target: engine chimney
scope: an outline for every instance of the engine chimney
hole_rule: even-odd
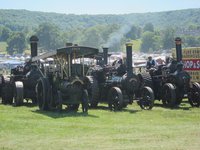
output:
[[[126,57],[127,71],[127,76],[128,78],[132,77],[133,73],[132,62],[132,43],[126,43]]]
[[[108,61],[108,48],[107,47],[103,47],[103,53],[104,65],[107,65]]]
[[[182,42],[180,37],[177,37],[175,38],[176,50],[177,62],[181,62],[182,60],[182,48],[181,44]]]
[[[36,37],[38,36],[31,36],[30,40],[31,52],[31,58],[37,56],[37,51],[38,47],[37,42],[40,40]]]
[[[73,43],[66,43],[66,45],[65,43],[66,47],[73,46]]]

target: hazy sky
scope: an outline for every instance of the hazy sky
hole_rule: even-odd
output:
[[[200,0],[0,0],[0,9],[24,9],[34,11],[54,12],[69,14],[69,13],[78,14],[116,14],[133,13],[154,12],[162,11],[175,10],[185,9],[192,8],[200,8]]]

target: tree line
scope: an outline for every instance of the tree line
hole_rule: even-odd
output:
[[[8,47],[7,48],[7,52],[10,54],[19,53],[23,53],[25,49],[29,49],[29,39],[31,35],[37,35],[39,39],[39,48],[42,52],[47,51],[54,50],[60,47],[64,47],[67,42],[75,43],[81,45],[94,47],[101,48],[104,46],[110,47],[111,51],[122,51],[124,44],[128,41],[141,40],[140,51],[143,52],[151,52],[161,50],[166,50],[170,49],[174,47],[174,38],[179,35],[176,34],[176,29],[169,27],[165,29],[160,30],[155,28],[153,24],[149,23],[145,24],[143,28],[139,26],[133,25],[121,25],[117,24],[109,25],[98,25],[86,28],[78,28],[68,31],[64,31],[57,26],[53,24],[49,23],[43,23],[38,26],[35,30],[27,31],[14,31],[4,26],[0,26],[0,41],[7,42]],[[180,35],[184,42],[184,46],[191,47],[200,46],[200,36],[186,35]],[[198,30],[200,26],[193,26],[188,27],[190,28]]]
[[[180,36],[183,40],[183,46],[188,47],[200,46],[200,39],[199,35],[200,31],[200,16],[199,18],[200,9],[186,9],[188,10],[169,11],[165,12],[133,14],[117,15],[81,15],[49,13],[39,12],[35,12],[24,10],[0,10],[0,21],[0,41],[6,42],[8,46],[6,51],[10,54],[17,53],[23,53],[24,49],[29,49],[29,39],[31,35],[37,35],[39,38],[39,49],[42,51],[48,51],[65,46],[66,41],[78,44],[100,48],[103,46],[108,46],[113,51],[122,51],[124,48],[124,44],[128,41],[137,41],[139,46],[137,49],[143,52],[152,52],[154,51],[170,49],[174,47],[174,37]]]

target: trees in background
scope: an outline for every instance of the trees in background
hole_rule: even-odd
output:
[[[6,41],[9,37],[11,33],[11,30],[8,28],[4,26],[0,26],[0,41]]]
[[[94,47],[98,47],[98,49],[103,42],[104,44],[103,36],[102,38],[101,31],[102,27],[100,26],[96,26],[83,30],[81,35],[76,35],[81,37],[80,38],[79,40],[81,45],[89,46]]]
[[[25,36],[28,44],[30,36],[34,34],[38,36],[39,40],[39,50],[45,51],[54,49],[64,46],[66,42],[76,43],[80,45],[86,45],[100,48],[105,45],[109,46],[111,51],[121,51],[124,44],[128,41],[142,41],[140,49],[142,51],[156,51],[162,49],[170,49],[175,46],[174,39],[176,36],[180,36],[183,41],[183,46],[200,46],[200,16],[199,18],[200,9],[190,9],[186,10],[174,11],[167,12],[136,14],[112,15],[78,15],[68,14],[70,15],[52,13],[34,12],[23,10],[0,10],[1,17],[0,18],[0,42],[6,42],[8,45],[8,51],[14,51],[18,52],[19,46],[13,46],[13,34],[17,32],[22,32]],[[151,42],[147,41],[148,38]],[[140,42],[137,44],[140,45]]]
[[[14,53],[23,53],[24,50],[26,46],[26,42],[27,44],[26,39],[25,34],[24,34],[21,32],[13,32],[9,37],[7,40],[8,47],[7,48],[7,52],[12,55]]]
[[[185,45],[185,46],[190,47],[196,47],[200,46],[199,39],[200,41],[200,36],[197,37],[189,35],[190,36],[186,36],[184,37]]]
[[[126,42],[131,40],[141,40],[140,51],[145,52],[151,52],[163,49],[170,49],[175,47],[174,38],[179,35],[182,38],[184,46],[191,47],[200,46],[200,36],[196,35],[184,35],[184,31],[196,31],[200,30],[200,27],[191,25],[189,28],[184,30],[181,27],[181,34],[177,34],[177,28],[168,27],[162,30],[155,29],[152,23],[145,24],[143,28],[139,26],[127,24],[127,25],[112,24],[91,26],[92,27],[85,28],[79,27],[72,30],[62,30],[57,26],[53,24],[49,23],[43,23],[33,30],[27,29],[29,28],[24,29],[20,32],[12,31],[8,28],[0,25],[0,41],[7,42],[8,46],[6,51],[10,54],[17,53],[22,53],[25,49],[31,35],[37,35],[39,39],[39,48],[42,52],[47,51],[54,50],[60,47],[64,47],[66,42],[70,42],[76,44],[95,47],[100,49],[104,46],[108,46],[111,51],[122,51]]]
[[[36,28],[36,32],[35,35],[37,35],[39,39],[39,45],[43,51],[47,51],[54,50],[62,45],[61,44],[62,39],[61,41],[60,31],[58,27],[52,24],[48,23],[44,23],[40,25],[39,26],[37,30]]]
[[[151,52],[155,50],[155,44],[156,42],[154,36],[155,36],[154,32],[147,31],[142,34],[142,38],[141,51],[144,52]]]
[[[154,27],[152,23],[146,23],[143,29],[143,32],[149,31],[150,32],[154,32]]]
[[[135,40],[141,38],[141,28],[137,26],[133,25],[132,26],[130,30],[126,35],[125,37],[129,39]]]
[[[169,49],[173,48],[175,44],[174,45],[175,34],[175,30],[172,28],[168,28],[164,30],[163,35],[161,38],[162,38],[162,48],[165,49]]]

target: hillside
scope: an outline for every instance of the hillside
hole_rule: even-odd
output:
[[[64,30],[70,30],[74,28],[86,28],[97,25],[102,24],[100,25],[119,24],[128,24],[126,23],[142,26],[146,23],[151,22],[157,28],[163,28],[167,26],[174,26],[178,27],[183,26],[188,26],[192,24],[198,25],[200,22],[200,9],[191,9],[172,11],[163,12],[149,13],[136,13],[120,15],[86,15],[62,14],[54,13],[38,12],[23,10],[4,10],[0,9],[0,24],[10,28],[12,30],[32,29],[45,22],[49,22],[54,24],[58,26]]]
[[[27,42],[30,36],[34,34],[38,36],[40,40],[39,47],[45,51],[54,49],[58,47],[62,47],[66,41],[99,48],[100,50],[103,45],[108,46],[111,51],[123,51],[126,41],[136,40],[135,50],[144,52],[157,51],[164,49],[169,49],[174,47],[174,37],[180,36],[184,42],[184,46],[191,47],[200,46],[200,8],[198,9],[191,9],[172,11],[149,13],[138,13],[115,15],[107,14],[109,15],[85,15],[63,14],[31,11],[25,10],[0,10],[0,41],[4,42],[8,45],[6,49],[2,47],[2,51],[8,51],[8,53],[20,53],[27,49],[28,49]]]

